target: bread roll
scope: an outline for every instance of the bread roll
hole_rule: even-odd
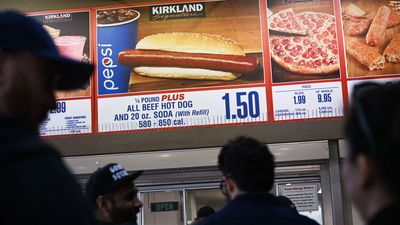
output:
[[[396,34],[384,51],[383,56],[385,57],[388,62],[395,63],[400,63],[400,34]]]
[[[364,43],[356,42],[352,42],[347,45],[347,52],[359,62],[364,66],[370,70],[384,69],[385,58],[378,52],[377,48],[372,47]]]
[[[224,54],[231,55],[245,55],[244,51],[237,43],[232,40],[218,35],[214,35],[201,33],[174,32],[172,33],[160,33],[151,35],[144,38],[139,41],[136,46],[136,49],[149,50],[158,50],[179,52],[196,53]]]
[[[205,80],[233,80],[240,76],[240,74],[233,73],[229,72],[219,71],[204,69],[192,69],[172,67],[134,67],[134,71],[140,75],[153,77],[164,78],[184,79]]]
[[[378,10],[378,11],[371,24],[368,32],[366,36],[366,42],[368,45],[375,46],[381,46],[384,42],[386,38],[386,28],[389,21],[389,19],[391,12],[390,8],[386,6],[381,6]]]

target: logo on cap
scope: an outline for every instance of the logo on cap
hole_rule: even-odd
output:
[[[116,164],[114,165],[110,167],[109,166],[109,171],[111,172],[113,180],[116,181],[117,181],[129,175],[125,169],[119,164]]]

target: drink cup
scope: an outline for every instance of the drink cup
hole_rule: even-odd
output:
[[[54,42],[58,49],[60,54],[67,57],[80,61],[82,60],[83,56],[83,52],[86,40],[86,37],[82,36],[61,36],[54,39]]]
[[[112,9],[110,10],[99,10],[97,13],[97,52],[98,90],[100,95],[105,94],[111,94],[124,93],[128,92],[131,71],[132,67],[120,65],[117,60],[119,52],[126,49],[134,49],[136,45],[137,40],[138,20],[141,14],[137,11],[132,9]]]

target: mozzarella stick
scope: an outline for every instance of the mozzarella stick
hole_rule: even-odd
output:
[[[378,11],[372,22],[366,37],[366,42],[368,45],[375,46],[379,46],[383,44],[385,40],[386,29],[389,19],[391,12],[390,8],[386,6],[381,6],[378,10]]]
[[[385,57],[386,61],[394,63],[399,63],[400,61],[400,34],[396,34],[384,51],[383,56]]]
[[[371,70],[383,69],[384,67],[385,59],[378,51],[375,47],[372,47],[360,42],[353,42],[347,45],[347,52],[359,62],[364,66]]]

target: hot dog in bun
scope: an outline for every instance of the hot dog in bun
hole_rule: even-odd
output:
[[[256,72],[258,67],[258,59],[246,56],[243,50],[237,43],[230,39],[217,35],[197,33],[173,32],[175,33],[159,33],[148,36],[140,40],[134,50],[124,50],[119,53],[118,60],[119,64],[133,66],[136,73],[140,75],[164,78],[195,79],[218,80],[233,80],[243,74]]]

